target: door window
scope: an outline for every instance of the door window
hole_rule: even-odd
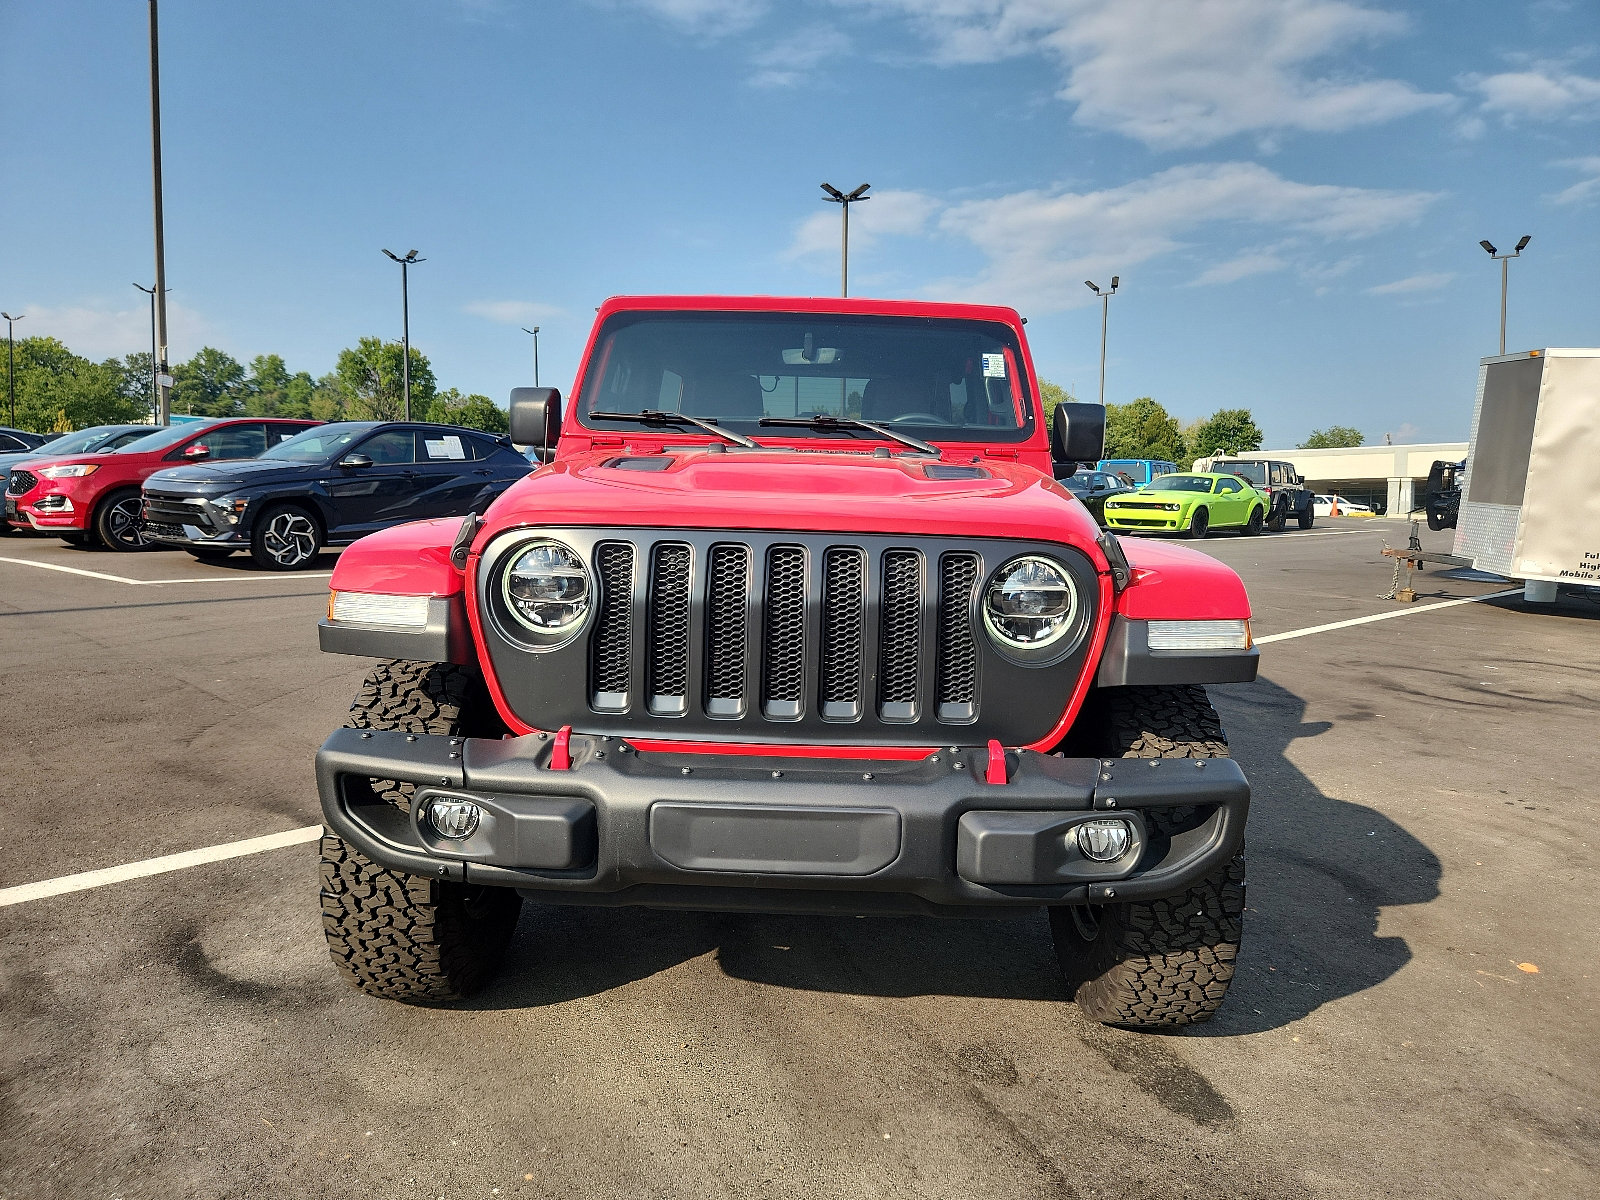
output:
[[[416,432],[416,458],[419,463],[440,464],[457,463],[473,460],[480,456],[475,452],[474,439],[457,431],[445,430],[428,430]]]
[[[188,456],[193,446],[205,446],[209,451],[207,458],[211,460],[227,460],[251,458],[263,453],[267,448],[265,427],[261,424],[243,424],[223,427],[206,434],[184,449],[184,457]]]
[[[1216,491],[1219,494],[1233,494],[1241,491],[1241,485],[1234,479],[1230,478],[1226,478],[1218,481]]]
[[[391,429],[374,435],[354,448],[354,452],[365,454],[377,465],[406,465],[416,461],[416,443],[419,435],[412,429]]]

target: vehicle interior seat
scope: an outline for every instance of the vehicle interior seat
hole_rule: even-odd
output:
[[[926,381],[900,376],[879,376],[869,380],[862,396],[861,419],[881,423],[911,414],[929,414],[946,423],[950,422],[950,404],[948,395],[944,396],[942,404]]]
[[[680,408],[686,414],[702,418],[721,418],[756,421],[764,414],[764,395],[758,378],[750,374],[731,372],[695,377],[687,381]]]

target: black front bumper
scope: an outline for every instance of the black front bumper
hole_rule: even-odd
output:
[[[573,736],[569,769],[552,769],[553,738],[538,735],[495,741],[340,728],[317,755],[318,787],[329,829],[377,862],[407,873],[523,890],[546,902],[775,911],[903,911],[953,914],[1041,905],[1142,900],[1175,894],[1225,864],[1242,845],[1250,789],[1239,767],[1229,759],[1119,760],[1065,759],[1028,751],[1006,751],[1006,784],[986,784],[987,752],[981,748],[944,748],[921,760],[809,759],[638,751],[619,738]],[[1116,863],[1094,864],[1077,850],[1075,824],[1123,815],[1133,827],[1133,846]],[[419,815],[437,797],[471,799],[483,813],[477,830],[461,842],[443,838]],[[410,814],[377,796],[371,779],[415,784]]]

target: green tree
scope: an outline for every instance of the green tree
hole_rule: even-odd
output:
[[[171,409],[177,413],[211,416],[231,416],[242,414],[247,394],[245,368],[230,355],[212,347],[203,347],[189,360],[172,368],[174,383],[171,394]]]
[[[356,347],[341,350],[334,371],[346,415],[352,420],[395,420],[404,418],[403,353],[401,345],[373,337],[362,337]],[[426,412],[436,393],[435,379],[427,358],[413,346],[410,352],[411,401],[413,417]]]
[[[1066,389],[1055,383],[1041,379],[1039,383],[1040,396],[1043,403],[1045,423],[1047,427],[1052,419],[1055,408],[1062,403],[1076,402],[1078,398],[1073,395]]]
[[[305,394],[310,416],[314,419],[322,421],[336,421],[346,419],[343,395],[337,375],[331,372],[314,381]],[[305,385],[301,382],[302,376],[309,383],[309,376],[302,373],[291,380],[291,390],[298,396]]]
[[[1204,457],[1220,452],[1237,453],[1262,449],[1263,435],[1248,409],[1220,409],[1196,428],[1190,437],[1189,452],[1191,458]]]
[[[456,388],[450,388],[436,394],[427,407],[424,419],[443,424],[451,424],[493,433],[506,433],[509,429],[508,414],[486,396],[479,394],[462,395]]]
[[[1107,404],[1106,458],[1154,459],[1181,462],[1185,449],[1184,437],[1178,422],[1161,404],[1150,397],[1141,397],[1125,405]]]
[[[73,353],[59,340],[46,335],[17,340],[15,347],[16,414],[18,427],[38,432],[52,432],[62,428],[83,428],[98,424],[135,422],[148,412],[147,403],[131,401],[125,393],[126,373],[123,363],[114,358],[98,364]]]
[[[1305,449],[1340,448],[1358,447],[1364,445],[1364,436],[1358,429],[1349,426],[1333,425],[1326,429],[1313,431],[1306,441],[1300,444],[1298,448]]]

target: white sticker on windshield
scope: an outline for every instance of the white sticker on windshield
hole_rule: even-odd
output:
[[[1003,353],[984,353],[982,357],[982,373],[985,378],[1006,378],[1006,368],[1005,357]]]
[[[441,439],[435,440],[429,439],[424,442],[429,459],[465,460],[465,452],[459,436],[455,435],[447,435]]]

